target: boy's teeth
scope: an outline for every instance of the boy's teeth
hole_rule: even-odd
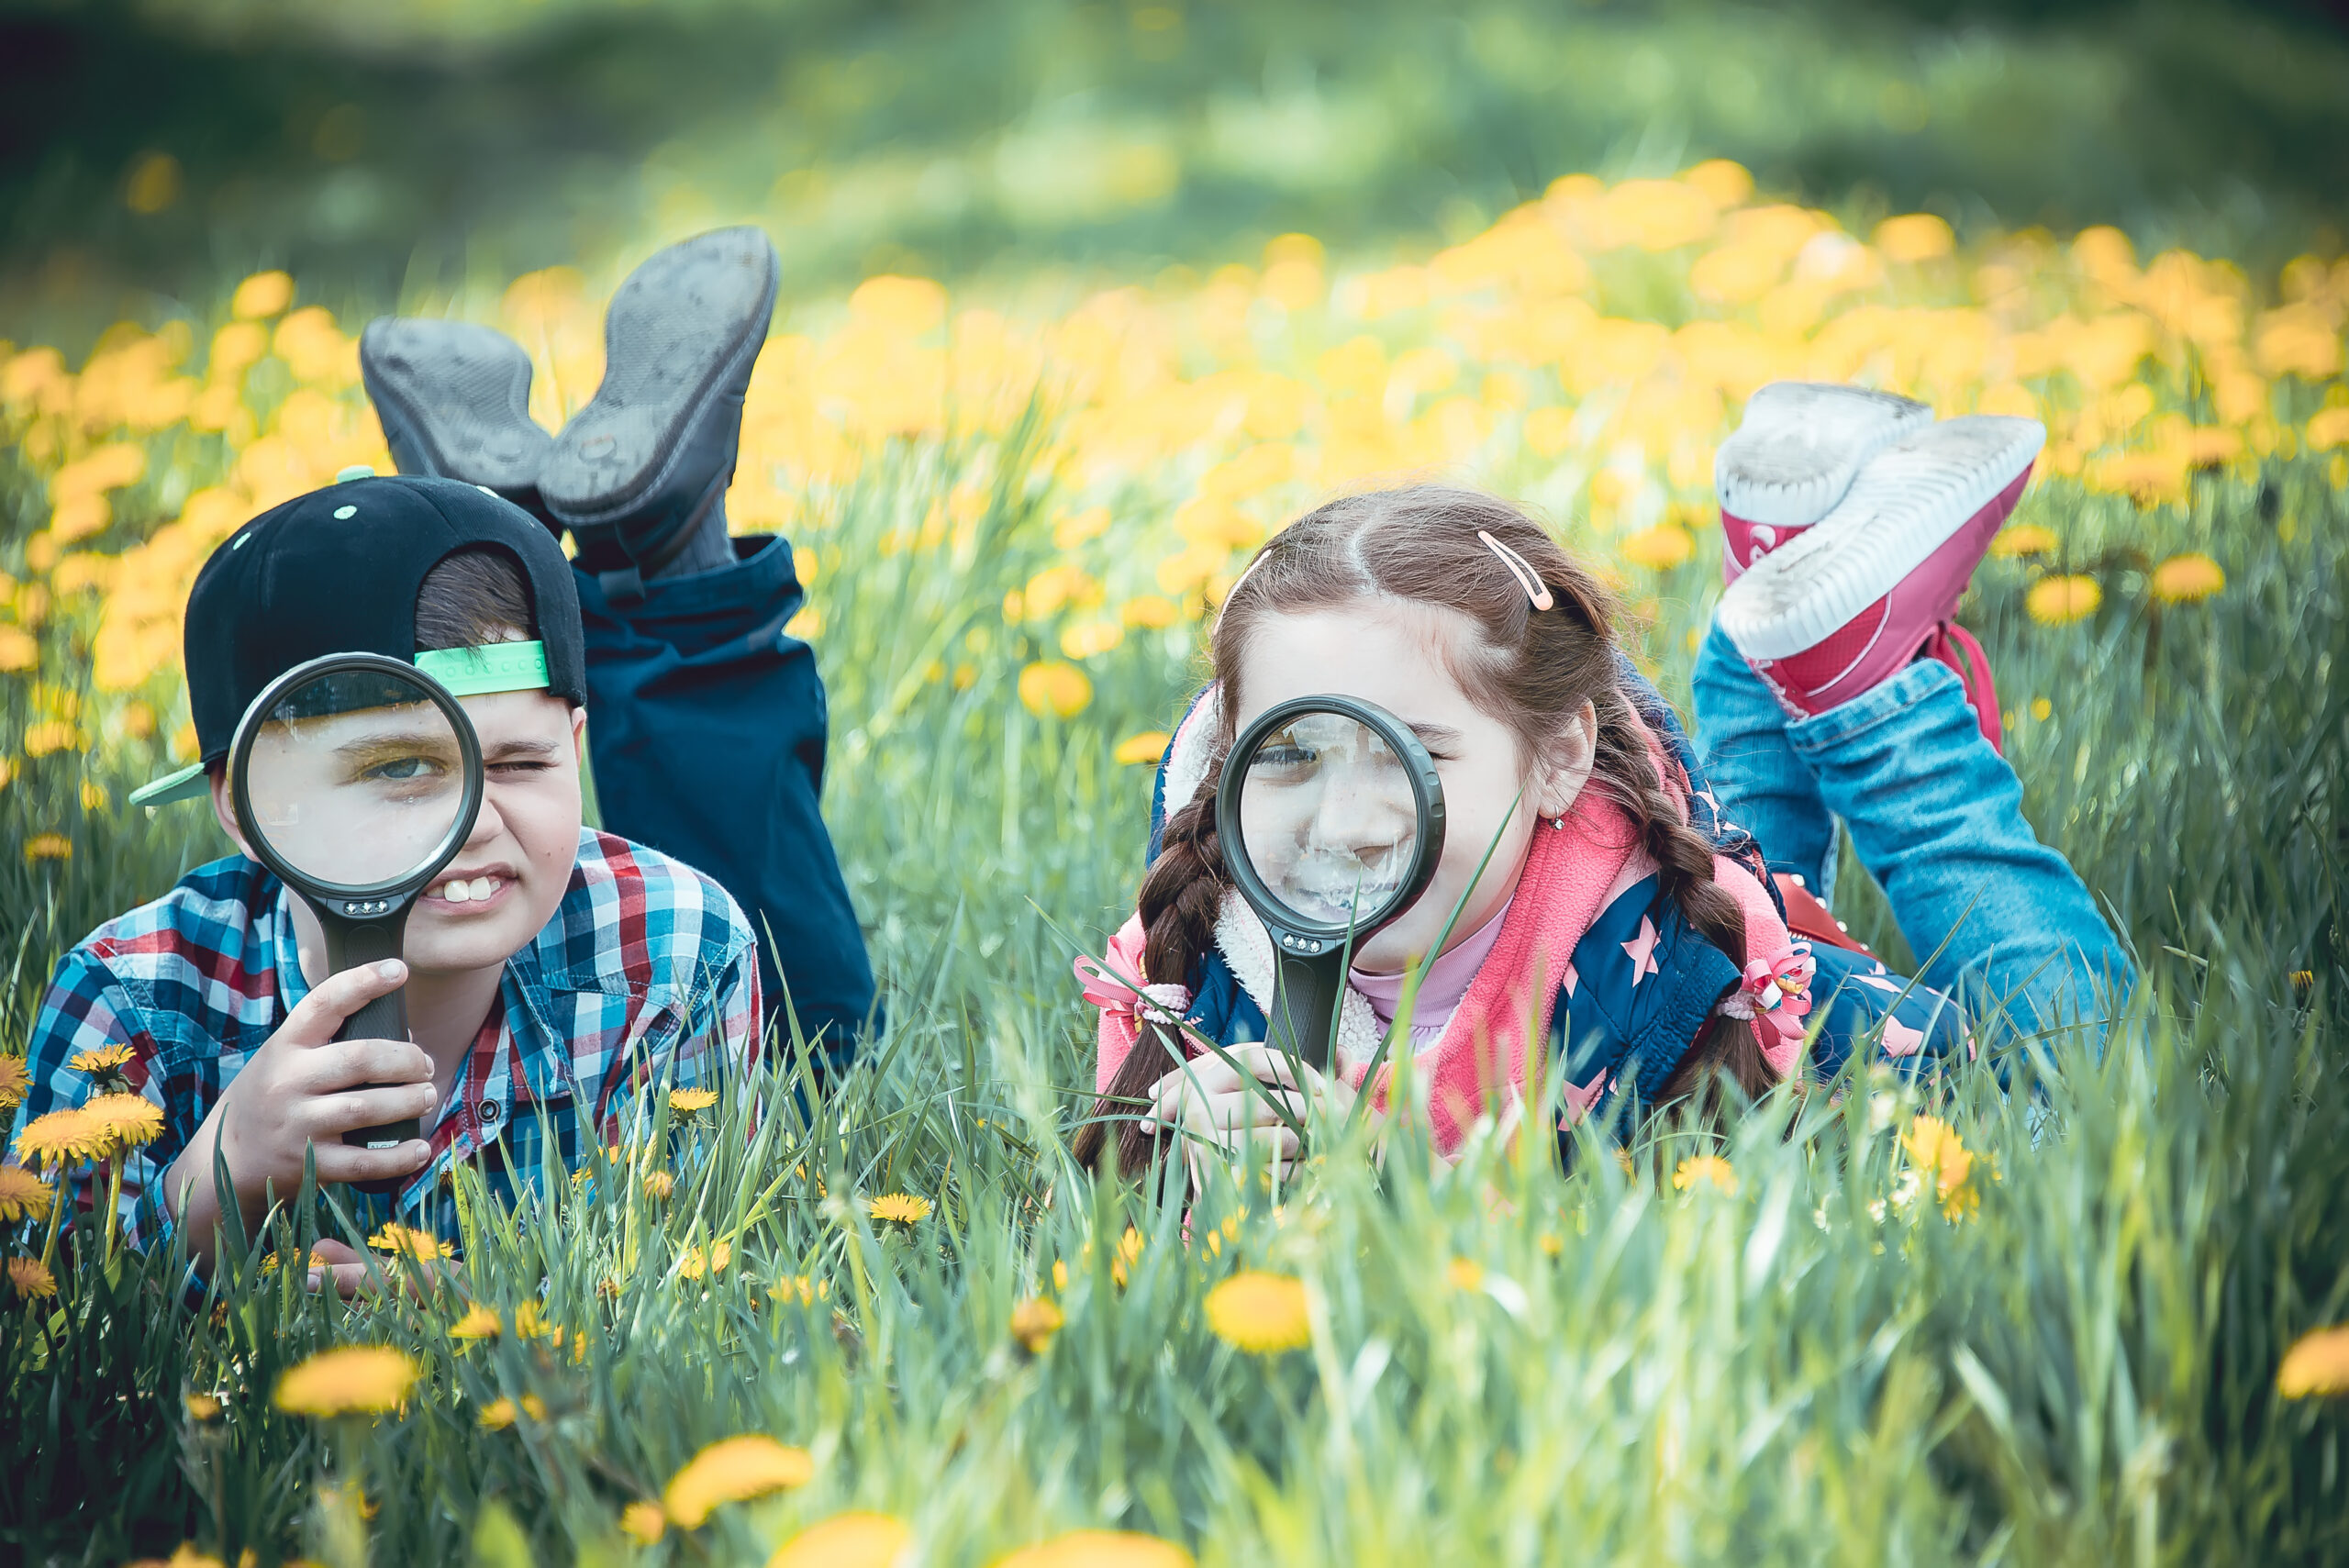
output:
[[[473,880],[471,886],[471,896],[475,901],[486,901],[495,895],[498,886],[496,880],[493,877],[485,875]]]
[[[446,901],[452,903],[462,903],[471,901],[473,895],[471,884],[465,881],[451,879],[442,888],[441,895]]]

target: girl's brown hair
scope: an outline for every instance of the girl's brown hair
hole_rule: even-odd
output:
[[[1142,880],[1138,909],[1145,932],[1144,979],[1187,984],[1208,951],[1228,881],[1214,825],[1214,795],[1241,699],[1240,675],[1250,641],[1266,617],[1379,599],[1450,608],[1471,620],[1479,635],[1446,649],[1453,675],[1480,708],[1515,731],[1528,762],[1553,753],[1587,700],[1598,721],[1588,787],[1607,790],[1657,866],[1660,889],[1695,929],[1742,968],[1746,939],[1741,906],[1714,881],[1714,844],[1689,826],[1656,768],[1646,730],[1619,682],[1614,596],[1529,517],[1504,500],[1475,491],[1424,484],[1336,499],[1297,520],[1264,547],[1222,606],[1212,635],[1213,674],[1219,683],[1222,731],[1216,739],[1214,765],[1194,798],[1166,819],[1160,855]],[[1163,1027],[1147,1023],[1074,1145],[1079,1160],[1095,1164],[1119,1118],[1118,1162],[1130,1170],[1157,1157],[1157,1141],[1131,1121],[1135,1102],[1182,1058]],[[1719,1066],[1750,1095],[1776,1082],[1750,1028],[1715,1018],[1659,1095],[1673,1099],[1700,1086],[1705,1069]],[[1533,569],[1554,602],[1544,611],[1478,534],[1489,534]]]

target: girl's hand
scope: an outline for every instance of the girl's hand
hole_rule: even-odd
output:
[[[1268,1147],[1275,1174],[1286,1179],[1303,1153],[1298,1134],[1283,1120],[1281,1108],[1304,1124],[1317,1118],[1341,1121],[1352,1110],[1356,1092],[1342,1081],[1295,1062],[1288,1055],[1263,1043],[1234,1048],[1224,1058],[1211,1055],[1192,1059],[1163,1076],[1152,1088],[1152,1106],[1144,1119],[1188,1135],[1195,1146],[1210,1145],[1240,1157],[1252,1141]]]

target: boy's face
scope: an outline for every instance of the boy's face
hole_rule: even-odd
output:
[[[574,866],[583,812],[578,751],[585,713],[542,691],[490,694],[461,699],[479,738],[485,774],[484,798],[473,832],[449,866],[417,901],[406,931],[406,960],[418,974],[474,970],[498,965],[539,935],[563,898]]]
[[[542,690],[481,695],[460,699],[478,736],[484,769],[484,796],[473,833],[448,866],[417,900],[406,928],[405,958],[416,975],[452,974],[498,967],[545,928],[564,895],[573,869],[583,811],[578,752],[585,714]],[[242,844],[223,779],[214,788],[216,810],[224,827]],[[306,938],[315,939],[306,910],[296,907]]]

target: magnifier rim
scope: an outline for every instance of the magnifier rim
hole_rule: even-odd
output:
[[[1263,712],[1239,734],[1229,751],[1218,793],[1216,817],[1227,873],[1252,907],[1278,938],[1286,935],[1326,945],[1352,940],[1355,949],[1412,907],[1432,880],[1442,856],[1445,828],[1445,812],[1440,775],[1426,748],[1398,717],[1373,702],[1339,694],[1318,694],[1288,699]],[[1369,919],[1348,922],[1314,922],[1297,918],[1257,873],[1246,851],[1240,816],[1247,762],[1275,728],[1307,713],[1337,713],[1369,728],[1404,761],[1415,800],[1419,839],[1425,846],[1406,883],[1380,913]]]
[[[314,897],[347,900],[395,898],[419,890],[451,861],[473,830],[486,786],[477,735],[461,705],[439,680],[412,664],[381,654],[351,652],[324,655],[291,668],[265,686],[241,717],[232,742],[229,769],[231,804],[253,856],[284,884]],[[460,749],[464,780],[459,812],[446,835],[417,869],[393,879],[364,884],[334,884],[298,870],[278,854],[252,818],[247,784],[250,754],[266,717],[291,690],[322,676],[354,671],[370,671],[410,682],[437,705],[449,720]]]

